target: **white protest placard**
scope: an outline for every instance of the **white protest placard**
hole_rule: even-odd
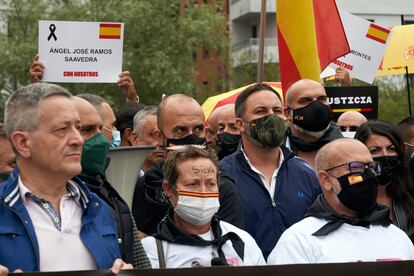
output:
[[[347,55],[340,57],[328,65],[328,66],[321,74],[321,79],[335,74],[335,69],[338,67],[342,67],[348,70],[350,75],[353,77],[372,84],[373,82],[390,37],[390,30],[375,24],[362,18],[340,10],[340,14],[343,25],[351,51]]]
[[[41,20],[39,23],[39,60],[46,66],[42,80],[46,82],[60,82],[115,83],[119,79],[118,75],[122,72],[123,40],[124,23],[94,22],[58,21],[45,21]]]

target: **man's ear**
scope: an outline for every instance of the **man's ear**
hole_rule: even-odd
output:
[[[245,125],[244,127],[243,120],[240,118],[236,118],[235,123],[236,127],[240,130],[240,133],[245,133],[246,129],[245,131]]]
[[[124,131],[124,136],[125,136],[127,141],[132,145],[133,145],[133,141],[131,136],[133,132],[134,131],[130,128],[126,128]]]
[[[130,144],[134,146],[138,144],[138,137],[136,133],[135,132],[131,132],[130,136],[128,137],[130,138],[126,138],[129,140]]]
[[[326,191],[332,191],[333,187],[333,183],[331,178],[329,174],[324,170],[320,170],[318,173],[318,179],[322,189]]]
[[[31,157],[31,145],[30,136],[28,132],[22,131],[16,131],[11,135],[10,139],[13,146],[21,157],[26,159]]]
[[[291,121],[290,114],[291,109],[289,107],[285,107],[284,110],[284,114],[287,119],[287,120]]]
[[[160,147],[164,146],[164,141],[165,137],[164,136],[160,130],[160,129],[157,128],[153,130],[153,135],[157,143],[157,146],[161,146]]]

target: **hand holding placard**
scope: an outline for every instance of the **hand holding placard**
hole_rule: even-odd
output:
[[[75,82],[98,83],[117,83],[119,73],[122,69],[123,43],[123,33],[124,23],[118,23],[83,22],[67,21],[39,21],[39,56],[44,66],[42,69],[37,63],[31,67],[31,73],[32,81],[38,81],[42,79],[47,82]],[[43,68],[43,75],[39,74]]]

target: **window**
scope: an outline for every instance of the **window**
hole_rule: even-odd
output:
[[[251,37],[253,38],[257,38],[257,25],[253,25],[251,28],[252,33],[251,31]]]

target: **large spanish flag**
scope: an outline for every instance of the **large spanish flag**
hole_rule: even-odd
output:
[[[277,0],[277,20],[280,70],[282,86],[284,92],[288,89],[291,84],[300,79],[312,79],[320,82],[320,74],[330,62],[341,56],[351,52],[348,43],[336,5],[335,0]]]

